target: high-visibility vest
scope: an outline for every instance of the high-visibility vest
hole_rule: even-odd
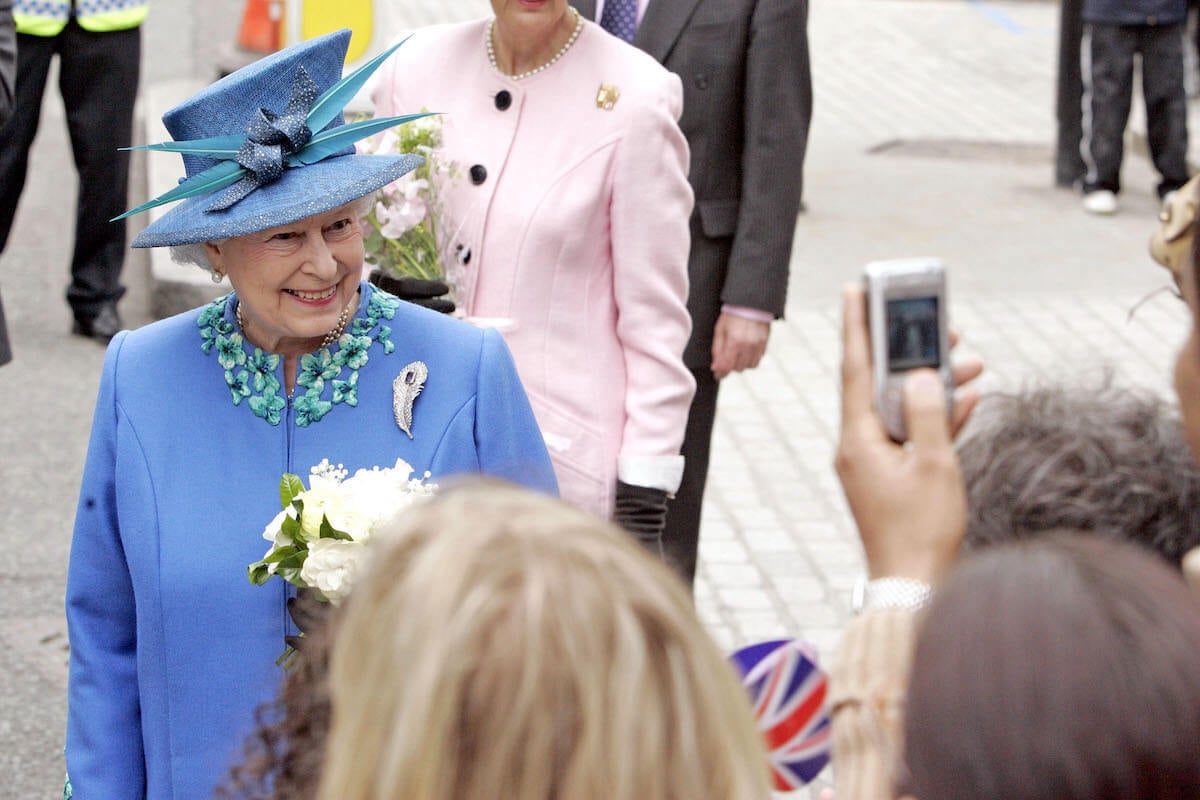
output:
[[[140,25],[148,13],[149,0],[65,0],[14,0],[13,15],[17,31],[24,34],[47,37],[54,36],[63,30],[73,13],[82,29],[96,32],[108,32],[130,29]]]

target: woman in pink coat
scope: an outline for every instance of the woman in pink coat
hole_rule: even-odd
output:
[[[421,106],[443,114],[444,158],[458,163],[459,177],[443,189],[441,230],[454,232],[451,248],[465,268],[456,299],[467,315],[500,327],[512,351],[552,457],[563,498],[598,515],[611,516],[656,548],[669,495],[676,489],[682,472],[681,445],[694,384],[681,359],[691,326],[686,305],[691,191],[686,180],[687,144],[677,125],[682,103],[681,81],[645,54],[585,20],[563,0],[491,0],[495,18],[421,29],[382,67],[372,96],[378,116]]]

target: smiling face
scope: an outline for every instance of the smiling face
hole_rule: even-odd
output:
[[[340,313],[355,303],[364,259],[362,232],[354,203],[286,225],[204,245],[213,269],[227,275],[238,296],[246,326],[245,336],[251,343],[267,351],[287,355],[299,355],[316,350],[326,334],[338,324]]]

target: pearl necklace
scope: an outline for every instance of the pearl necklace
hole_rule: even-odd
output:
[[[583,26],[583,20],[581,15],[575,8],[569,7],[575,16],[576,21],[573,31],[561,49],[547,62],[535,68],[519,74],[506,76],[515,81],[519,81],[537,74],[547,69],[557,62],[572,46],[578,38]],[[486,47],[489,60],[493,69],[502,75],[506,74],[499,68],[496,60],[493,37],[495,18],[489,21],[486,33]]]
[[[337,319],[337,323],[324,337],[319,349],[323,349],[328,347],[334,342],[340,338],[348,322],[350,310],[350,306],[348,303],[342,310]],[[241,301],[236,308],[235,315],[239,326],[242,330],[244,335],[247,327],[243,314]]]

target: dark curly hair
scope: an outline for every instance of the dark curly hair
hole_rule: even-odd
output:
[[[1177,566],[1188,549],[1200,544],[1200,472],[1190,455],[1178,416],[1164,401],[1149,393],[1116,386],[1108,375],[1097,387],[1041,387],[1010,394],[990,394],[981,401],[959,451],[968,497],[967,547],[986,545],[1058,529],[1086,530],[1112,538],[1133,540],[1154,550]]]
[[[303,648],[297,653],[276,698],[256,709],[257,730],[247,739],[243,762],[232,769],[225,783],[216,790],[214,798],[222,800],[314,800],[318,786],[326,739],[330,725],[331,706],[327,684],[333,625],[323,624],[305,634]]]

